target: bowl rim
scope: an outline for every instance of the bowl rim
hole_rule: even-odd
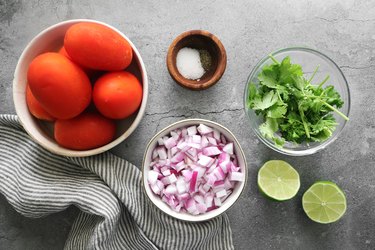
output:
[[[105,152],[118,145],[131,135],[139,124],[145,113],[148,96],[148,81],[147,72],[142,58],[137,48],[127,36],[115,27],[103,22],[91,19],[71,19],[57,23],[46,28],[40,32],[29,41],[18,60],[14,73],[13,84],[13,100],[17,116],[22,126],[30,137],[41,146],[51,152],[62,156],[79,157],[91,156]],[[135,119],[127,130],[114,140],[109,143],[97,148],[86,150],[73,150],[59,146],[55,149],[51,148],[46,144],[37,139],[29,130],[28,126],[23,117],[18,114],[20,114],[21,104],[15,101],[19,98],[17,98],[16,87],[18,84],[18,77],[21,73],[21,64],[31,47],[44,35],[61,26],[66,25],[80,23],[83,22],[87,22],[100,24],[110,28],[126,39],[131,46],[134,54],[136,55],[138,67],[142,77],[142,87],[143,91],[142,98],[142,102],[137,112]]]
[[[350,87],[346,78],[344,74],[336,62],[329,57],[323,53],[315,49],[309,47],[303,46],[294,46],[290,47],[287,47],[276,50],[265,56],[255,65],[248,76],[247,81],[245,85],[244,98],[244,112],[250,121],[251,118],[248,113],[247,101],[248,91],[248,86],[251,79],[259,68],[263,64],[269,59],[269,55],[276,55],[283,52],[294,51],[302,51],[320,56],[327,60],[336,68],[343,79],[344,84],[347,92],[348,98],[347,102],[348,108],[347,117],[351,116],[350,115],[351,105],[351,100]],[[309,148],[305,150],[296,151],[277,147],[272,143],[264,138],[252,125],[251,128],[256,135],[257,135],[258,139],[262,141],[266,146],[279,153],[290,156],[305,156],[314,154],[324,149],[336,140],[345,128],[348,121],[344,120],[344,123],[340,131],[333,137],[323,142],[315,147]]]
[[[165,127],[155,134],[150,140],[146,146],[142,162],[142,183],[143,191],[148,199],[152,204],[165,214],[172,217],[183,221],[196,223],[210,220],[219,216],[231,208],[239,199],[244,192],[247,185],[248,179],[248,167],[246,159],[245,154],[238,140],[230,130],[224,126],[216,122],[211,121],[206,119],[196,118],[190,118],[188,119],[184,119],[173,123]],[[165,211],[154,202],[154,198],[149,196],[152,192],[147,182],[147,178],[145,175],[145,171],[146,167],[150,167],[145,165],[146,161],[146,157],[149,151],[152,150],[151,145],[156,142],[160,135],[169,130],[173,127],[177,125],[180,127],[182,127],[184,123],[191,123],[189,122],[198,124],[203,123],[206,125],[211,125],[216,126],[225,131],[232,137],[234,142],[238,145],[238,150],[237,154],[240,154],[243,159],[244,163],[244,175],[245,175],[242,187],[237,196],[227,208],[217,214],[215,214],[206,218],[193,220],[184,218],[185,214],[179,213],[177,214],[182,216],[176,216]],[[220,207],[212,211],[218,210],[223,207]]]
[[[226,51],[224,46],[218,37],[206,30],[189,30],[182,33],[175,38],[170,45],[168,49],[166,60],[167,68],[169,73],[173,80],[183,87],[192,90],[203,90],[208,88],[216,84],[221,78],[225,71],[227,63],[227,58]],[[177,67],[173,64],[173,60],[172,56],[173,52],[176,48],[176,45],[189,36],[201,36],[205,37],[209,39],[217,46],[222,57],[212,77],[208,81],[201,83],[201,82],[184,78],[178,71]]]

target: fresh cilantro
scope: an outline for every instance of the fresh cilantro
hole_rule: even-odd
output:
[[[278,106],[277,104],[272,106],[267,110],[267,117],[272,118],[283,118],[287,111],[287,109],[285,105]]]
[[[275,104],[278,100],[277,94],[272,90],[263,95],[262,97],[260,96],[259,95],[254,97],[252,104],[252,109],[257,110],[264,110],[270,107]]]
[[[276,145],[281,146],[285,143],[284,139],[277,136],[275,133],[278,129],[278,123],[276,119],[272,118],[266,118],[266,121],[260,125],[259,129],[262,135],[265,137],[274,141]]]
[[[328,139],[332,134],[338,124],[332,114],[334,111],[348,121],[348,118],[337,109],[342,107],[344,103],[339,94],[333,86],[322,87],[329,79],[329,75],[321,82],[315,85],[311,83],[319,68],[318,66],[308,80],[304,77],[301,65],[291,63],[290,57],[285,57],[280,63],[270,54],[273,64],[264,66],[258,76],[259,85],[250,82],[249,88],[247,104],[251,109],[255,110],[256,114],[264,117],[265,121],[259,127],[260,133],[265,137],[274,141],[277,146],[283,146],[286,141],[297,143],[318,141],[316,142],[320,142]]]

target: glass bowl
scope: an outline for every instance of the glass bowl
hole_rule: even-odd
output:
[[[305,76],[308,80],[311,75],[319,64],[319,68],[314,77],[312,84],[316,84],[322,82],[327,75],[331,76],[324,86],[333,85],[334,87],[340,95],[345,104],[339,110],[349,118],[350,104],[350,94],[349,87],[344,75],[336,63],[327,56],[313,49],[301,47],[292,47],[290,48],[281,49],[272,53],[273,57],[281,62],[286,56],[290,56],[291,63],[301,65]],[[260,140],[270,148],[280,153],[293,156],[303,156],[313,154],[325,148],[335,140],[336,140],[344,128],[347,121],[334,112],[332,112],[338,124],[331,137],[325,141],[321,142],[313,142],[297,144],[295,143],[286,141],[283,147],[279,147],[271,140],[262,136],[258,126],[264,122],[264,117],[258,115],[251,109],[247,105],[249,83],[253,81],[256,85],[260,83],[257,78],[263,67],[273,63],[270,57],[266,56],[258,63],[251,72],[247,80],[244,97],[244,107],[250,122],[251,127]]]

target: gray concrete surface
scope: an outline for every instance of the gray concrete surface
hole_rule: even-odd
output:
[[[26,44],[41,30],[60,21],[75,18],[92,18],[111,24],[123,31],[134,43],[142,55],[149,73],[150,87],[149,99],[145,117],[135,132],[112,152],[140,166],[145,145],[156,131],[173,122],[188,117],[196,117],[214,120],[228,127],[238,138],[246,153],[249,166],[249,184],[243,196],[229,212],[236,249],[375,249],[375,101],[375,2],[370,0],[358,1],[353,0],[311,1],[292,0],[282,1],[218,1],[85,1],[32,1],[0,0],[0,113],[15,113],[12,101],[12,77],[18,58]],[[349,81],[352,98],[351,120],[338,140],[326,150],[309,157],[288,157],[275,153],[260,143],[252,132],[243,110],[242,100],[245,82],[250,71],[260,58],[276,49],[295,45],[303,45],[315,48],[331,57],[341,68]],[[165,56],[169,45],[175,36],[188,29],[206,29],[217,35],[226,47],[228,56],[228,66],[223,78],[216,86],[201,92],[193,92],[180,87],[171,80],[165,65]],[[28,219],[17,214],[1,195],[0,202],[0,249],[61,249],[78,209],[72,208],[65,212],[39,219]],[[301,195],[314,181],[323,179],[333,180],[338,183],[347,194],[348,208],[346,215],[338,222],[330,225],[320,225],[308,220],[301,207]],[[257,169],[268,159],[286,159],[300,172],[302,184],[300,191],[295,199],[282,203],[269,202],[259,194],[256,184]]]

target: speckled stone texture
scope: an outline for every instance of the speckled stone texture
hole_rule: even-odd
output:
[[[290,0],[284,1],[219,1],[85,1],[30,1],[0,0],[0,113],[15,113],[12,97],[12,85],[13,73],[19,56],[26,45],[38,32],[55,23],[72,18],[89,18],[104,21],[120,29],[132,40],[139,50],[147,67],[150,83],[149,98],[145,116],[136,131],[124,142],[113,150],[114,153],[140,166],[144,149],[148,141],[158,130],[171,123],[186,118],[195,117],[209,119],[220,123],[232,130],[242,145],[247,157],[249,168],[249,183],[244,194],[229,212],[236,249],[375,249],[375,95],[375,2],[370,0],[360,1],[351,0],[313,1]],[[243,109],[243,95],[246,79],[253,66],[265,55],[274,50],[295,45],[300,45],[315,48],[332,58],[342,69],[350,85],[352,100],[350,121],[342,134],[328,149],[309,157],[287,157],[274,152],[259,142],[251,130]],[[166,68],[165,59],[168,46],[177,35],[189,29],[205,29],[217,35],[227,49],[228,63],[226,71],[220,82],[210,89],[200,92],[194,92],[182,88],[172,81]],[[0,202],[0,249],[62,249],[71,225],[78,211],[73,207],[64,212],[39,219],[27,219],[16,213],[1,195]],[[327,180],[336,181],[347,194],[348,208],[346,215],[338,222],[330,225],[320,225],[309,220],[302,210],[301,195],[315,180]],[[299,193],[293,200],[282,203],[275,203],[265,199],[259,194],[256,183],[256,174],[261,165],[268,159],[284,159],[291,163],[300,173],[302,185]]]

